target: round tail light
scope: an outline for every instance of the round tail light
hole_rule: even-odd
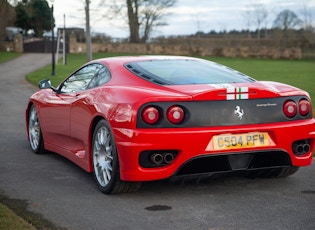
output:
[[[181,107],[177,106],[172,106],[168,108],[167,113],[167,117],[168,119],[171,123],[176,124],[181,123],[179,122],[183,121],[184,117],[184,111]]]
[[[297,111],[297,105],[294,101],[290,100],[289,100],[285,102],[283,106],[283,111],[286,117],[291,118],[292,118],[296,115]]]
[[[151,125],[157,122],[158,121],[160,116],[159,113],[158,109],[154,107],[150,106],[150,107],[145,108],[142,113],[142,118],[144,122]]]
[[[299,114],[302,116],[304,116],[308,115],[309,111],[310,113],[310,108],[311,106],[309,101],[305,99],[303,99],[299,101],[298,106],[299,110]]]

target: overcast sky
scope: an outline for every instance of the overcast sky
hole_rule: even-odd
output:
[[[224,0],[177,0],[176,5],[169,10],[171,14],[164,19],[169,25],[157,28],[154,32],[153,36],[158,36],[181,35],[193,34],[199,31],[207,33],[212,30],[219,31],[229,31],[234,29],[238,30],[247,29],[245,13],[253,3],[260,3],[266,10],[268,14],[266,22],[269,29],[272,25],[272,23],[276,17],[282,10],[289,9],[296,13],[301,20],[304,20],[304,16],[308,15],[315,27],[315,0]],[[54,14],[57,27],[63,27],[64,19],[63,15],[66,14],[66,27],[78,27],[85,28],[85,19],[84,4],[85,0],[54,0]],[[102,32],[112,37],[127,37],[129,35],[126,18],[113,20],[109,20],[101,15],[107,12],[105,8],[100,8],[96,3],[100,0],[91,0],[91,24],[92,32]],[[251,29],[257,29],[254,25]]]

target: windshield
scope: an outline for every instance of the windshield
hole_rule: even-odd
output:
[[[204,60],[192,59],[168,59],[164,60],[154,60],[131,62],[125,65],[125,67],[135,74],[150,81],[161,84],[175,85],[194,84],[210,84],[233,83],[251,82],[255,81],[255,80],[241,73],[229,68],[216,63]]]

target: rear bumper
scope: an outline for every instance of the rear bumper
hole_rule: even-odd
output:
[[[314,150],[315,130],[315,119],[299,121],[269,124],[226,127],[198,128],[156,129],[114,129],[114,133],[119,157],[121,179],[128,181],[144,181],[164,179],[180,174],[185,174],[182,169],[191,162],[195,162],[193,167],[197,169],[198,173],[202,173],[208,167],[199,162],[208,162],[210,167],[213,157],[222,157],[232,155],[254,155],[260,157],[256,157],[256,165],[260,165],[264,168],[268,167],[291,166],[306,166],[311,164],[312,160],[312,154]],[[244,148],[225,150],[214,150],[211,143],[214,135],[229,133],[238,134],[251,132],[267,132],[271,140],[269,145],[260,147],[250,148]],[[178,153],[172,163],[166,166],[149,168],[142,167],[139,162],[139,157],[141,152],[151,150],[176,150]],[[295,141],[309,139],[310,146],[309,151],[304,154],[296,156],[293,152],[292,145]],[[219,166],[213,170],[219,172],[227,169]],[[252,166],[248,165],[242,169],[251,169]],[[277,162],[273,159],[281,158]],[[259,161],[264,162],[260,164]],[[232,166],[231,170],[234,170]]]

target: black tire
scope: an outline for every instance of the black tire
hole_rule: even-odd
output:
[[[142,183],[136,182],[131,182],[121,181],[120,178],[119,164],[118,155],[114,138],[110,127],[108,123],[104,120],[100,120],[97,124],[94,130],[92,140],[91,146],[92,158],[92,162],[94,170],[94,177],[97,185],[100,191],[106,194],[116,194],[120,193],[133,192],[137,191],[140,187]]]
[[[298,171],[299,167],[291,166],[282,168],[267,169],[257,170],[248,172],[247,176],[250,178],[280,178],[287,177],[291,175],[292,175]]]
[[[35,154],[42,154],[46,152],[45,148],[44,147],[44,142],[41,129],[39,120],[35,105],[33,104],[32,104],[29,110],[28,117],[28,130],[29,140],[30,146],[32,150]]]

